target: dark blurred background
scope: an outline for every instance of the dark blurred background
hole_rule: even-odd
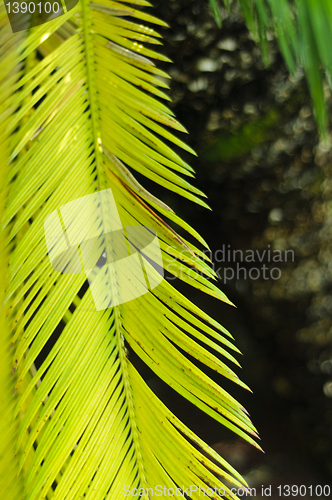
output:
[[[245,476],[251,486],[272,485],[272,498],[278,498],[276,487],[280,485],[331,484],[332,474],[332,263],[332,217],[331,206],[332,182],[332,144],[329,135],[323,142],[319,137],[303,72],[300,68],[295,77],[290,77],[272,34],[268,34],[270,46],[270,66],[264,68],[259,47],[254,43],[238,10],[233,9],[231,15],[222,10],[223,24],[221,30],[215,24],[207,0],[154,0],[154,13],[169,24],[170,29],[161,30],[166,42],[163,50],[174,62],[163,67],[171,76],[171,107],[179,120],[190,133],[184,139],[198,152],[198,159],[181,153],[197,172],[195,184],[207,194],[213,213],[154,186],[150,189],[172,206],[176,212],[200,232],[214,252],[230,244],[230,249],[255,250],[294,250],[294,259],[276,264],[281,271],[281,279],[234,279],[225,283],[220,279],[218,285],[236,305],[235,309],[190,288],[179,287],[196,303],[231,331],[242,354],[240,376],[253,390],[253,395],[208,372],[240,400],[249,411],[260,434],[264,455],[247,444],[198,411],[151,375],[149,382],[172,410],[203,438],[211,444]],[[236,266],[234,262],[217,264],[217,268]],[[329,108],[332,101],[326,90]]]

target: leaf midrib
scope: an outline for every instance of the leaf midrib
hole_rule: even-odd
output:
[[[119,306],[113,306],[113,312],[117,344],[118,344],[121,375],[125,396],[125,403],[129,419],[132,440],[134,445],[136,462],[138,467],[139,481],[142,488],[146,489],[147,485],[146,473],[144,468],[143,459],[136,420],[129,374],[127,368],[128,360],[126,356],[124,341],[122,334],[122,324]],[[88,12],[87,0],[81,0],[84,32],[84,39],[86,60],[88,95],[90,104],[91,124],[94,143],[94,152],[96,160],[96,165],[98,184],[98,188],[102,190],[107,188],[101,156],[100,146],[98,142],[98,122],[96,96],[93,73],[95,72],[93,68],[94,62],[91,56],[92,45],[90,28],[91,22]],[[116,291],[116,286],[112,288]]]

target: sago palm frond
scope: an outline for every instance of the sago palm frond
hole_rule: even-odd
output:
[[[275,34],[278,40],[281,51],[290,72],[294,73],[299,64],[304,68],[315,111],[318,124],[322,133],[326,131],[328,117],[324,93],[324,74],[331,86],[332,79],[332,52],[329,46],[329,41],[332,37],[332,4],[330,0],[237,0],[247,25],[255,40],[260,43],[266,64],[270,63],[267,37],[269,31]],[[229,10],[234,3],[229,0],[209,0],[217,21],[220,25],[220,15],[218,9],[218,2],[223,3]]]
[[[1,442],[1,497],[8,499],[117,499],[123,496],[123,489],[188,486],[220,488],[231,494],[229,484],[239,487],[247,484],[234,469],[169,411],[148,386],[135,367],[128,353],[128,346],[164,381],[190,402],[254,445],[255,429],[243,407],[190,360],[195,359],[241,386],[246,387],[222,359],[239,365],[230,351],[238,352],[226,330],[177,291],[166,279],[148,292],[129,302],[116,301],[120,292],[119,275],[102,276],[96,291],[101,294],[106,284],[111,290],[111,305],[97,309],[84,272],[62,272],[52,267],[44,231],[47,223],[62,206],[80,199],[82,211],[75,215],[81,231],[86,229],[85,211],[90,195],[111,189],[123,227],[147,227],[158,236],[164,268],[184,281],[218,299],[228,302],[227,298],[210,280],[214,275],[203,252],[173,229],[177,226],[193,240],[206,247],[204,240],[166,205],[151,194],[135,179],[135,172],[196,203],[206,206],[201,193],[184,178],[194,176],[191,167],[172,149],[172,145],[191,151],[171,130],[185,132],[164,103],[167,75],[156,67],[154,60],[167,60],[152,48],[160,43],[160,36],[151,25],[164,25],[146,12],[147,1],[82,0],[77,6],[57,19],[27,31],[12,34],[3,1],[0,5],[1,72],[0,93],[1,167],[1,217],[6,251],[1,257],[2,308],[1,313],[1,352],[5,361],[0,368],[5,392],[0,406],[5,409],[1,425],[7,438]],[[145,273],[160,280],[160,271],[151,259],[145,258]],[[104,239],[97,217],[91,223]],[[96,251],[101,258],[102,248],[98,242]],[[192,492],[192,498],[200,498],[197,490]],[[9,363],[15,376],[10,378]],[[101,225],[109,223],[105,215]]]

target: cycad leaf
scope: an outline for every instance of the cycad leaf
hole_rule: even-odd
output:
[[[121,276],[113,268],[104,273],[93,270],[93,285],[87,286],[87,275],[82,272],[69,273],[65,257],[61,256],[56,268],[50,259],[44,230],[58,209],[74,207],[79,199],[83,209],[75,214],[77,225],[84,233],[89,224],[84,212],[93,193],[112,191],[122,227],[148,227],[157,234],[164,268],[185,282],[221,300],[230,301],[211,281],[214,274],[201,250],[175,231],[162,217],[168,218],[205,246],[205,241],[164,203],[153,196],[134,178],[137,172],[179,195],[206,207],[201,193],[181,175],[194,176],[191,168],[172,148],[172,144],[191,152],[177,134],[185,131],[160,99],[168,99],[161,89],[167,88],[166,76],[151,60],[168,60],[154,51],[160,37],[151,24],[164,25],[145,11],[146,2],[142,0],[123,1],[101,0],[93,3],[83,0],[74,9],[55,20],[23,33],[10,34],[8,22],[1,22],[0,37],[9,40],[0,58],[6,69],[1,81],[1,131],[5,139],[0,150],[4,166],[2,223],[8,250],[1,263],[3,273],[8,267],[3,314],[7,314],[6,328],[11,331],[11,353],[15,384],[15,395],[12,416],[17,464],[14,460],[27,500],[85,498],[98,500],[122,497],[124,489],[185,486],[223,488],[232,496],[224,482],[239,486],[247,484],[236,471],[179,421],[151,391],[135,367],[128,351],[129,347],[165,382],[199,408],[254,445],[255,429],[243,407],[193,363],[195,359],[246,389],[228,363],[239,364],[230,351],[237,351],[228,332],[161,278],[153,255],[145,260],[145,276],[159,285],[134,300],[119,300],[129,290],[121,288]],[[106,214],[90,221],[95,231],[104,236],[110,223]],[[95,295],[104,303],[106,286],[112,300],[107,306],[97,309]],[[108,252],[118,254],[117,245],[102,236]],[[94,255],[102,256],[102,247],[97,239],[93,243]],[[3,335],[4,350],[10,346],[8,336]],[[144,284],[138,280],[132,286],[131,292]],[[4,6],[1,2],[1,19],[5,21]],[[54,227],[48,236],[55,238]],[[85,257],[82,245],[79,258]],[[126,235],[127,246],[133,243]]]

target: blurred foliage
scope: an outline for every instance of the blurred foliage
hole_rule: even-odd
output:
[[[270,65],[269,38],[272,32],[276,37],[282,54],[290,72],[294,74],[298,65],[302,65],[304,67],[314,106],[319,127],[322,133],[326,132],[328,118],[326,106],[326,97],[324,87],[324,74],[331,83],[332,69],[332,52],[327,41],[332,39],[332,4],[330,0],[237,0],[247,25],[254,38],[261,45],[263,60],[266,65]],[[218,25],[221,25],[221,17],[216,0],[209,0]],[[224,0],[224,4],[229,11],[235,6],[231,0]]]
[[[205,149],[201,154],[201,160],[205,159],[211,161],[219,160],[230,161],[250,152],[254,147],[258,146],[263,142],[269,139],[273,138],[274,128],[280,117],[280,115],[277,109],[271,109],[265,116],[258,119],[251,123],[245,123],[238,131],[229,133],[222,134],[220,138],[212,139],[212,144]]]

